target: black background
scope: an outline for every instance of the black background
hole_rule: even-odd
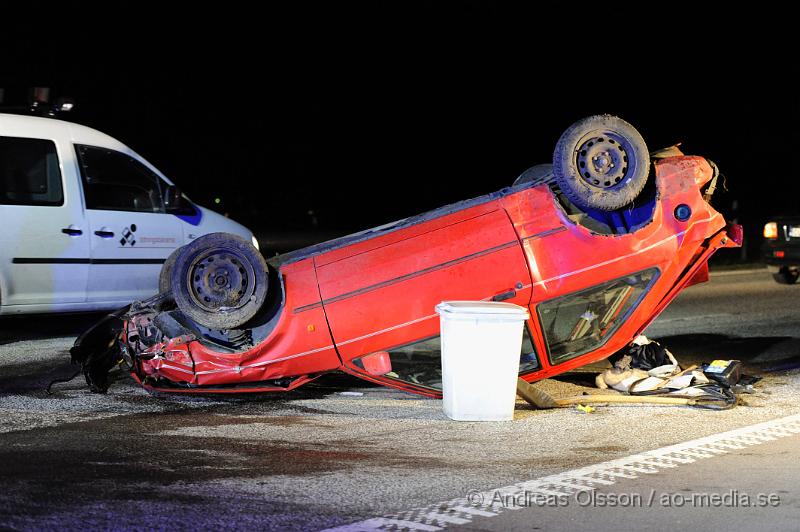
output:
[[[132,147],[177,183],[195,201],[244,222],[275,249],[295,245],[275,242],[284,234],[305,234],[299,241],[325,238],[373,226],[507,186],[528,166],[549,160],[560,133],[572,122],[588,114],[613,113],[636,125],[652,150],[681,142],[685,152],[713,158],[727,177],[727,192],[719,192],[714,205],[745,224],[753,256],[762,222],[774,213],[798,211],[798,92],[795,32],[786,13],[723,10],[705,16],[675,4],[647,14],[635,5],[577,5],[556,11],[543,4],[519,5],[471,1],[454,3],[280,4],[182,5],[179,11],[168,3],[40,4],[3,16],[1,87],[5,87],[5,105],[25,103],[29,86],[51,86],[53,96],[72,96],[77,108],[63,118],[102,130]]]

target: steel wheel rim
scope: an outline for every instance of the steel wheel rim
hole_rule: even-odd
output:
[[[604,190],[610,190],[624,186],[628,181],[627,176],[632,173],[636,164],[633,145],[625,136],[610,130],[603,131],[592,131],[580,139],[575,155],[575,163],[582,180],[593,188]]]
[[[188,270],[186,279],[189,297],[198,307],[211,312],[222,311],[242,308],[255,297],[255,272],[249,261],[238,251],[231,249],[212,249],[200,254],[192,261]]]

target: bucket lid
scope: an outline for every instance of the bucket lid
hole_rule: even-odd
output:
[[[490,315],[494,317],[502,317],[522,319],[528,319],[528,310],[521,306],[512,303],[488,301],[443,301],[435,307],[438,314],[483,315]]]

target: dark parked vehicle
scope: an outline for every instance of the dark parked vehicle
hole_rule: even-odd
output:
[[[795,284],[800,276],[800,216],[781,216],[765,224],[763,232],[764,239],[763,252],[764,260],[776,281],[781,284]]]

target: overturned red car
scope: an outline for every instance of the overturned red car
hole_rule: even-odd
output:
[[[148,389],[166,392],[236,393],[292,390],[330,371],[340,370],[377,383],[432,397],[441,396],[439,320],[434,307],[443,300],[488,300],[512,302],[530,309],[520,355],[519,375],[530,382],[552,376],[612,355],[641,333],[684,287],[707,280],[707,260],[719,248],[741,245],[742,227],[727,224],[709,203],[718,175],[714,164],[701,157],[684,155],[675,147],[650,155],[638,131],[619,118],[605,115],[586,118],[568,128],[557,143],[552,164],[530,168],[509,188],[356,234],[279,256],[267,262],[249,243],[234,236],[217,233],[200,238],[175,252],[163,266],[160,295],[119,310],[78,338],[72,352],[93,391],[106,391],[108,370],[122,360],[134,378]]]

